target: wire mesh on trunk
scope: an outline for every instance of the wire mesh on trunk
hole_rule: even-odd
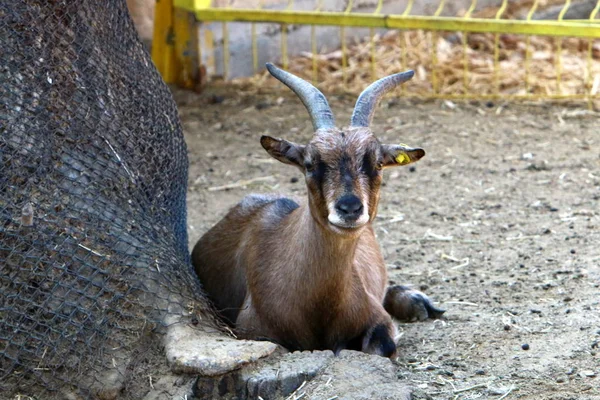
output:
[[[124,0],[93,1],[23,0],[0,2],[0,184],[0,392],[5,399],[21,394],[39,398],[96,395],[113,375],[134,376],[148,338],[170,323],[193,320],[207,309],[188,258],[185,202],[187,179],[186,149],[175,104],[136,34]]]

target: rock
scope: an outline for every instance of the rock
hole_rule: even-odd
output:
[[[534,157],[532,153],[524,153],[523,155],[522,153],[521,159],[524,160],[532,160]]]
[[[213,95],[208,98],[208,104],[221,104],[225,100],[224,96],[214,95]]]
[[[445,100],[443,103],[443,106],[451,110],[455,110],[457,107],[456,103],[453,102],[449,100]]]
[[[275,399],[290,398],[327,399],[331,398],[355,400],[371,399],[376,400],[390,399],[399,400],[410,399],[410,389],[396,377],[396,369],[390,360],[386,358],[353,351],[343,351],[336,358],[331,351],[315,351],[313,352],[294,352],[268,358],[230,373],[215,377],[199,377],[194,387],[194,396],[198,398],[217,398],[225,400],[240,399]]]
[[[258,110],[262,110],[268,108],[272,106],[272,104],[268,102],[263,101],[258,103],[257,103],[255,107]]]
[[[500,396],[505,394],[511,390],[511,386],[493,386],[493,385],[488,387],[487,392],[490,395],[496,396]]]
[[[199,377],[194,388],[194,395],[198,398],[241,399],[270,399],[288,396],[304,384],[317,376],[330,362],[334,357],[332,351],[317,351],[313,352],[300,352],[288,353],[276,358],[266,359],[237,371],[217,377]]]
[[[308,398],[330,398],[335,396],[339,399],[393,399],[397,400],[410,399],[410,391],[405,383],[397,378],[395,367],[388,358],[352,351],[342,351],[337,357],[330,351],[299,352],[289,353],[274,343],[260,341],[236,340],[216,331],[195,329],[189,325],[169,320],[169,327],[164,339],[165,350],[172,373],[199,374],[192,387],[193,396],[197,398],[242,399],[276,399],[302,395]],[[155,380],[156,395],[168,391],[170,397],[175,391],[166,389],[170,384],[160,385]],[[176,392],[185,397],[187,385],[183,384]]]
[[[185,325],[171,325],[165,336],[165,348],[167,359],[174,373],[183,373],[198,374],[204,376],[215,376],[225,374],[273,353],[278,348],[276,344],[265,341],[258,341],[238,340],[230,338],[216,332],[207,332],[195,329]]]
[[[386,358],[353,351],[343,350],[319,376],[306,384],[296,395],[300,396],[303,392],[306,399],[327,399],[337,396],[336,400],[377,400],[390,399],[399,400],[410,399],[410,391],[406,384],[396,378],[396,369],[390,360]]]
[[[596,373],[594,371],[590,370],[585,370],[580,372],[580,376],[585,377],[595,377],[596,375]]]
[[[283,396],[288,396],[301,386],[305,382],[312,380],[329,362],[333,357],[333,352],[329,351],[319,351],[317,352],[300,352],[284,355],[277,364],[270,366],[266,365],[255,371],[249,371],[250,378],[247,385],[249,398],[258,398],[258,396],[265,398],[268,390],[272,390]]]

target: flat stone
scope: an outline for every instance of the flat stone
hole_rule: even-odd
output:
[[[359,352],[344,350],[336,357],[332,361],[321,374],[295,393],[298,397],[304,393],[302,398],[313,399],[328,399],[334,397],[338,400],[382,400],[386,399],[403,400],[410,400],[410,390],[406,384],[399,380],[396,375],[396,369],[389,359]]]
[[[243,399],[257,399],[261,398],[265,400],[283,398],[287,397],[304,384],[319,375],[335,357],[331,351],[316,351],[312,352],[301,352],[287,353],[276,357],[272,357],[220,377],[201,377],[197,380],[193,394],[198,398]]]
[[[337,357],[330,351],[298,352],[289,353],[271,342],[236,340],[225,336],[221,333],[197,330],[184,324],[169,327],[165,339],[165,351],[172,372],[198,375],[192,389],[194,398],[245,399],[283,399],[291,396],[312,399],[331,398],[355,400],[379,399],[410,400],[410,391],[406,384],[397,378],[396,368],[389,359],[354,351],[342,351]]]
[[[511,388],[515,388],[511,386],[489,386],[487,389],[487,393],[490,395],[496,396],[500,396],[505,394],[511,390]]]
[[[240,368],[245,365],[256,361],[271,354],[279,347],[275,343],[264,341],[237,340],[215,332],[208,332],[192,328],[185,324],[170,326],[165,337],[165,352],[172,371],[176,373],[196,374],[202,376],[215,376],[222,375]]]
[[[313,352],[297,352],[286,354],[279,358],[276,363],[270,365],[266,364],[255,369],[246,371],[247,378],[247,383],[248,399],[254,399],[260,397],[265,398],[269,398],[276,393],[282,396],[288,396],[304,383],[309,381],[316,377],[320,371],[324,369],[334,357],[333,352],[329,351],[315,351]]]
[[[259,399],[270,400],[291,398],[322,399],[331,398],[353,400],[410,400],[410,390],[406,384],[396,377],[396,368],[389,359],[354,351],[342,351],[339,356],[334,356],[331,351],[316,351],[312,352],[296,352],[273,356],[219,377],[199,377],[194,388],[194,397],[199,398],[218,398],[223,400],[244,399]]]

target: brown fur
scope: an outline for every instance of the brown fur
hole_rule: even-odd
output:
[[[263,146],[275,159],[297,166],[305,173],[309,200],[294,209],[292,201],[284,198],[254,195],[248,196],[200,239],[192,253],[193,264],[207,293],[221,314],[243,338],[272,340],[292,349],[331,349],[335,351],[350,348],[390,356],[395,353],[395,346],[390,350],[390,343],[396,332],[392,319],[383,306],[387,280],[386,268],[371,223],[376,215],[383,167],[395,165],[398,148],[416,161],[425,153],[420,149],[381,145],[368,128],[349,128],[344,131],[334,129],[318,132],[307,146],[267,137],[260,139]],[[339,218],[332,222],[330,213],[335,212],[336,201],[348,193],[359,198],[368,214],[368,221],[358,226]]]

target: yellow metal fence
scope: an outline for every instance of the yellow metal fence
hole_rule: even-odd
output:
[[[408,0],[402,13],[395,15],[381,13],[384,1],[380,0],[372,13],[353,12],[353,1],[349,0],[346,9],[341,11],[323,11],[322,0],[315,1],[315,8],[310,11],[294,9],[294,0],[289,0],[286,8],[281,10],[263,9],[261,0],[255,8],[214,7],[209,0],[157,0],[157,5],[152,57],[165,81],[189,88],[196,85],[202,73],[200,63],[201,50],[198,43],[198,22],[221,22],[223,27],[223,69],[226,78],[229,64],[229,37],[228,22],[246,22],[251,24],[252,61],[255,71],[259,71],[255,23],[275,23],[281,26],[281,63],[284,69],[291,67],[287,47],[287,26],[292,25],[311,25],[311,73],[307,74],[305,68],[299,73],[319,84],[318,66],[321,61],[317,52],[315,26],[340,26],[341,59],[339,67],[341,74],[340,86],[345,88],[348,80],[348,48],[345,29],[349,27],[370,28],[366,42],[369,47],[370,67],[367,72],[370,80],[378,78],[378,60],[386,50],[377,51],[379,45],[385,48],[385,42],[374,30],[382,28],[398,32],[386,39],[399,41],[400,54],[387,54],[386,64],[395,56],[401,68],[419,66],[409,51],[427,34],[428,56],[420,60],[423,72],[420,79],[428,83],[413,94],[420,97],[447,98],[566,99],[587,100],[590,105],[600,98],[600,40],[599,0],[586,19],[565,20],[564,16],[572,5],[570,0],[565,0],[556,20],[533,20],[534,14],[544,2],[538,0],[522,1],[528,8],[524,19],[506,19],[507,8],[515,3],[502,0],[491,18],[474,15],[479,1],[471,0],[468,8],[461,17],[442,16],[446,1],[440,0],[432,15],[410,15],[416,1]],[[488,56],[478,63],[471,60],[475,53],[472,42],[474,38],[488,41],[492,47]],[[545,56],[539,54],[540,38],[544,38],[544,42],[552,52],[552,72],[533,65]],[[458,44],[440,49],[440,36],[454,33],[459,33]],[[476,83],[486,79],[477,76],[477,70],[488,69],[491,90],[478,90]],[[505,79],[517,74],[522,77],[523,87],[503,90]],[[511,40],[519,41],[515,49],[523,55],[507,67]],[[568,76],[580,80],[565,86],[565,59],[568,67],[573,69]],[[460,80],[446,63],[460,62]],[[547,82],[534,87],[533,82],[543,75]],[[553,85],[547,84],[548,74],[552,74]],[[419,32],[416,38],[410,36],[407,32]],[[453,76],[444,79],[446,72]],[[506,70],[515,67],[518,71]]]

